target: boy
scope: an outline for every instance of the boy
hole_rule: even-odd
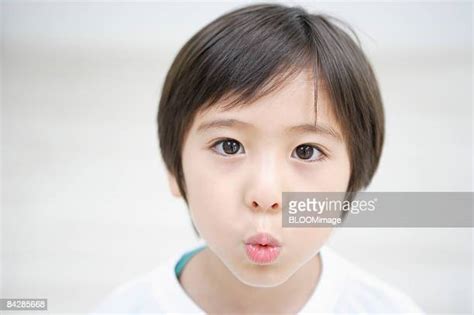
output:
[[[178,254],[151,272],[121,286],[99,307],[98,311],[138,313],[230,313],[234,314],[275,313],[421,313],[420,309],[406,295],[355,266],[325,246],[331,232],[331,228],[282,228],[282,191],[346,192],[348,197],[367,186],[373,177],[381,155],[384,136],[384,118],[382,101],[373,71],[363,52],[350,36],[328,16],[308,14],[303,8],[263,4],[248,6],[223,15],[205,27],[190,39],[177,55],[166,78],[159,105],[158,130],[161,152],[169,174],[171,193],[186,200],[194,229],[202,240],[194,247]]]

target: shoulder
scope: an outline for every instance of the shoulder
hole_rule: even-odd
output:
[[[111,313],[132,314],[143,313],[149,311],[160,312],[161,308],[156,299],[154,298],[152,293],[153,289],[152,272],[143,274],[120,284],[111,290],[99,303],[90,314],[102,313]]]
[[[175,275],[175,267],[183,254],[195,248],[204,245],[203,241],[198,241],[184,250],[178,250],[174,252],[165,260],[156,265],[152,270],[137,276],[115,287],[94,309],[90,314],[118,313],[123,314],[168,313],[201,313],[201,311],[186,294]]]
[[[334,309],[338,312],[347,312],[351,313],[355,312],[374,313],[403,313],[424,314],[420,307],[406,294],[396,287],[384,281],[367,271],[352,263],[329,247],[325,247],[323,253],[323,269],[326,265],[327,276],[339,283],[339,292],[335,301]]]

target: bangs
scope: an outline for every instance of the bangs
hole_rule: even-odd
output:
[[[202,44],[192,57],[189,69],[193,69],[192,76],[187,79],[198,84],[192,88],[195,92],[193,103],[198,106],[200,111],[204,111],[219,102],[225,103],[224,110],[243,106],[254,102],[260,98],[275,91],[285,82],[307,68],[312,69],[314,81],[318,82],[316,45],[307,36],[312,33],[310,23],[306,20],[305,13],[298,8],[294,8],[290,11],[277,7],[266,8],[265,16],[262,17],[261,8],[257,5],[232,12],[232,15],[225,15],[207,26],[201,34],[209,34],[203,38],[194,38]],[[221,23],[226,20],[225,27]],[[315,89],[315,100],[317,94]]]

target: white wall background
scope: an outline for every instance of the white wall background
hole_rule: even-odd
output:
[[[157,142],[155,120],[159,95],[166,72],[179,49],[194,33],[217,16],[242,4],[234,2],[145,2],[91,2],[2,1],[2,9],[2,214],[1,297],[48,297],[50,312],[86,312],[117,284],[152,268],[172,251],[193,241],[194,237],[184,204],[169,193]],[[387,137],[381,165],[369,190],[380,191],[472,191],[473,164],[472,147],[472,2],[447,2],[315,3],[303,4],[308,9],[332,14],[349,22],[359,33],[379,79],[386,107]],[[337,230],[331,245],[358,264],[407,292],[429,313],[470,313],[472,309],[473,229],[353,229]]]

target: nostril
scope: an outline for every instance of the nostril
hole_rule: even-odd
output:
[[[277,202],[273,204],[272,205],[270,208],[266,208],[268,209],[272,209],[274,210],[279,208],[279,203]],[[252,201],[252,208],[256,209],[260,207],[260,206],[256,201]]]

